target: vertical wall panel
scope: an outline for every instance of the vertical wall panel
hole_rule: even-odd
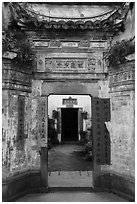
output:
[[[18,98],[18,140],[22,140],[24,137],[24,120],[25,106],[25,96],[19,95]]]
[[[109,121],[110,119],[110,106],[109,99],[92,98],[92,121],[93,139],[93,150],[94,158],[97,164],[101,165],[110,164],[110,138],[109,133],[106,127],[105,122]]]

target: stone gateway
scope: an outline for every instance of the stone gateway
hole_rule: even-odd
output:
[[[3,39],[2,76],[2,153],[3,179],[2,183],[3,197],[3,201],[12,201],[18,197],[30,192],[48,192],[49,188],[48,181],[48,159],[49,137],[49,118],[50,104],[49,100],[50,96],[58,96],[63,95],[62,104],[56,107],[51,121],[55,121],[55,128],[57,132],[57,139],[59,143],[68,142],[80,142],[84,134],[88,135],[93,147],[92,151],[93,159],[92,180],[90,188],[96,191],[102,191],[106,190],[120,195],[131,201],[135,200],[135,106],[135,58],[134,56],[135,32],[134,28],[135,8],[134,2],[66,2],[5,2],[3,5],[3,16],[2,35]],[[79,105],[79,96],[88,96],[90,101],[89,112],[84,110],[84,105]],[[124,56],[124,60],[120,61],[121,56]],[[112,62],[116,58],[117,64]],[[55,100],[53,106],[57,104]],[[119,50],[122,52],[120,57]],[[125,49],[121,49],[125,45]],[[92,134],[88,133],[92,130]]]

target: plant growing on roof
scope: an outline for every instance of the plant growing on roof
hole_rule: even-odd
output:
[[[14,59],[14,63],[19,65],[21,66],[28,65],[26,66],[32,65],[34,54],[33,54],[30,41],[25,31],[22,31],[19,26],[18,27],[15,21],[11,21],[10,25],[8,27],[4,32],[2,43],[2,48],[3,56],[6,55],[7,52],[11,52],[16,54]]]
[[[125,56],[126,57],[128,55],[135,53],[135,46],[133,42],[133,39],[129,39],[131,40],[123,40],[120,42],[117,41],[110,49],[108,53],[107,54],[106,59],[108,63],[108,66],[113,68],[117,68],[119,64],[123,64],[126,60]]]

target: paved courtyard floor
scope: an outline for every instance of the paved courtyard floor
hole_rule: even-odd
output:
[[[48,187],[93,187],[92,175],[92,171],[59,171],[61,172],[55,171],[57,172],[50,172],[52,173],[48,175]]]
[[[82,189],[88,188],[92,188],[92,161],[88,160],[87,159],[84,150],[84,146],[75,144],[63,144],[52,148],[48,153],[48,185],[49,189],[55,189],[48,193],[30,194],[26,195],[16,200],[15,202],[128,202],[128,201],[118,196],[111,193],[103,192],[89,192]],[[78,188],[78,190],[81,186],[82,190],[80,191],[73,191],[72,189]],[[70,189],[66,191],[60,191],[60,186],[63,190],[66,187]],[[58,191],[55,190],[58,189]]]
[[[50,150],[48,152],[48,187],[92,187],[92,161],[86,158],[85,148],[83,145],[75,144],[61,144],[54,147]]]
[[[76,144],[62,144],[54,147],[50,150],[48,152],[48,170],[49,172],[58,171],[89,171],[93,169],[92,161],[88,160],[85,153],[85,149],[84,146]]]
[[[101,192],[96,193],[82,192],[53,192],[55,193],[39,194],[29,194],[21,198],[16,200],[15,202],[128,202],[128,201],[122,198],[111,193]]]

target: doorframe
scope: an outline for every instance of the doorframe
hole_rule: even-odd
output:
[[[74,93],[76,94],[70,94],[72,93],[66,94],[50,93],[50,94],[42,96],[41,95],[41,99],[42,97],[46,99],[46,104],[45,108],[46,112],[45,117],[45,133],[46,133],[45,137],[46,145],[43,147],[41,147],[41,157],[40,155],[41,160],[40,169],[41,175],[41,179],[42,187],[46,188],[46,191],[48,191],[48,97],[51,95],[81,95],[85,95],[90,96],[91,102],[91,113],[92,111],[92,100],[93,96],[90,94],[80,94]],[[101,168],[98,164],[97,166],[95,156],[93,153],[93,163],[92,180],[91,187],[96,188],[94,187],[98,186],[98,181],[100,173]]]

